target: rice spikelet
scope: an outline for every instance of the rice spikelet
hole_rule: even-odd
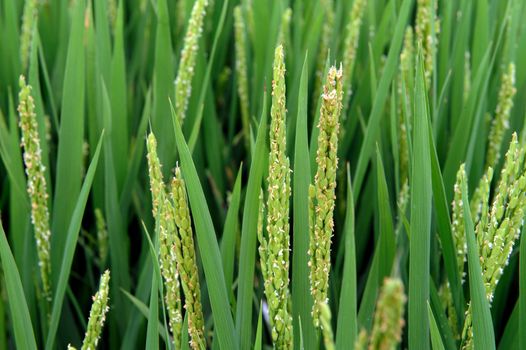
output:
[[[107,269],[101,277],[99,289],[93,298],[93,303],[91,309],[86,332],[81,350],[92,350],[96,349],[99,339],[101,335],[107,313],[109,309],[108,303],[110,272]]]
[[[26,84],[24,76],[20,76],[19,85],[20,83],[19,103],[18,110],[20,118],[19,124],[21,129],[21,144],[24,150],[23,158],[26,169],[27,179],[27,191],[29,195],[31,203],[31,216],[34,229],[42,287],[43,296],[48,302],[51,301],[51,290],[50,281],[51,273],[50,250],[50,238],[51,234],[49,222],[48,197],[45,173],[45,168],[42,161],[42,153],[35,110],[35,106],[33,98],[31,94],[31,86]]]
[[[328,302],[328,280],[330,268],[330,258],[331,240],[334,227],[333,214],[335,203],[336,176],[338,160],[337,155],[339,120],[342,108],[342,69],[337,69],[333,66],[329,70],[324,88],[323,99],[320,112],[317,158],[317,169],[314,186],[310,190],[310,220],[313,225],[310,229],[310,240],[308,253],[310,257],[309,265],[310,271],[311,292],[314,301],[312,314],[315,327],[320,327],[320,304]]]
[[[289,222],[289,203],[291,191],[290,180],[290,169],[289,160],[286,154],[286,112],[285,89],[285,70],[283,46],[279,45],[275,50],[270,131],[269,132],[270,145],[269,164],[267,209],[267,237],[261,237],[263,241],[262,248],[262,265],[265,264],[265,293],[269,307],[269,312],[272,328],[272,338],[275,346],[280,349],[291,349],[293,344],[292,325],[292,318],[289,312],[289,253],[290,249]]]
[[[179,279],[179,275],[177,267],[177,261],[173,247],[176,237],[176,232],[173,207],[168,197],[163,180],[161,166],[157,153],[157,143],[154,134],[150,133],[147,139],[147,154],[149,170],[150,186],[152,197],[153,216],[159,231],[159,256],[161,271],[164,280],[165,292],[165,299],[170,329],[172,333],[175,347],[179,349],[181,345],[182,317]]]
[[[172,181],[171,197],[174,205],[175,217],[175,222],[177,226],[180,243],[180,253],[175,252],[178,263],[178,269],[180,276],[185,297],[185,309],[188,314],[188,331],[190,335],[190,344],[192,348],[196,350],[205,347],[204,328],[204,321],[202,309],[199,276],[196,259],[193,235],[191,223],[190,213],[187,200],[185,184],[181,174],[180,168],[176,166],[175,175]]]
[[[191,94],[192,84],[192,80],[194,75],[199,41],[203,30],[203,22],[206,12],[206,8],[208,4],[208,0],[196,0],[193,7],[183,45],[180,58],[178,71],[175,83],[175,112],[181,124],[185,117],[189,99]]]

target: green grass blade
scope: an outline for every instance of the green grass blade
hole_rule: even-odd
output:
[[[404,0],[401,5],[393,35],[387,59],[377,90],[363,142],[360,151],[354,178],[354,191],[355,201],[359,197],[367,166],[373,151],[374,144],[379,131],[381,119],[383,116],[384,105],[388,95],[388,90],[398,68],[397,64],[405,30],[413,2],[412,0]]]
[[[430,306],[428,302],[428,312],[430,328],[431,339],[432,349],[435,350],[445,350],[437,324]]]
[[[85,1],[78,0],[74,8],[64,79],[59,136],[54,204],[52,215],[52,228],[51,245],[55,253],[52,253],[52,281],[55,288],[60,277],[56,274],[59,273],[62,256],[66,243],[68,228],[75,206],[75,201],[71,198],[78,198],[81,186],[82,152],[84,136],[84,92],[85,88],[84,73],[84,52],[83,45]]]
[[[86,205],[91,186],[98,163],[101,148],[103,139],[103,135],[101,135],[96,151],[89,167],[72,215],[71,220],[67,233],[64,249],[60,251],[62,258],[62,263],[59,270],[57,286],[54,290],[54,299],[50,319],[50,324],[45,349],[50,350],[54,348],[55,339],[59,324],[65,294],[73,262],[73,259],[81,225],[82,218]]]
[[[238,349],[238,344],[236,338],[233,319],[231,314],[228,295],[224,277],[219,247],[216,238],[215,231],[206,201],[190,151],[185,141],[181,128],[172,108],[172,119],[174,126],[175,136],[177,148],[181,158],[181,169],[186,182],[187,191],[196,231],[197,240],[209,293],[216,331],[221,347],[225,349]]]
[[[102,112],[105,130],[107,135],[104,142],[104,162],[105,204],[109,246],[109,254],[113,276],[111,280],[111,289],[110,294],[113,298],[115,310],[118,310],[119,317],[112,318],[110,314],[110,320],[116,321],[123,332],[128,315],[127,308],[124,307],[122,298],[117,298],[120,287],[128,291],[131,284],[127,268],[128,264],[128,240],[125,231],[123,219],[119,206],[118,189],[113,150],[113,132],[121,126],[113,122],[111,113],[109,96],[103,81],[101,80],[100,87],[102,95]]]
[[[229,288],[231,293],[234,291],[230,289],[232,285],[234,274],[236,239],[238,235],[239,225],[239,219],[238,219],[240,203],[241,182],[242,174],[242,168],[240,166],[230,201],[230,204],[225,221],[223,233],[220,245],[226,286]]]
[[[20,276],[14,258],[12,254],[4,231],[3,226],[0,221],[0,256],[2,263],[2,269],[5,281],[5,287],[7,291],[8,301],[10,309],[13,330],[15,335],[15,343],[18,349],[37,349],[31,321]]]
[[[145,304],[140,300],[128,292],[124,290],[121,290],[124,294],[146,319],[148,319],[149,315],[149,309],[147,305]],[[167,332],[164,326],[163,326],[161,322],[158,322],[158,326],[157,326],[159,333],[159,334],[166,342],[166,336]]]
[[[343,232],[345,248],[345,253],[343,269],[342,285],[340,293],[340,301],[338,313],[336,340],[336,347],[339,349],[352,349],[356,339],[358,327],[357,324],[357,279],[355,249],[355,222],[354,201],[353,197],[349,166],[347,166],[347,207]]]
[[[490,310],[489,304],[486,296],[486,292],[482,277],[482,272],[479,260],[478,249],[471,217],[466,179],[464,177],[462,185],[462,199],[464,210],[464,215],[466,239],[468,250],[469,281],[472,311],[473,336],[474,344],[474,348],[479,349],[495,349],[495,338]]]
[[[464,298],[461,281],[461,277],[457,267],[456,252],[453,241],[448,203],[446,199],[446,194],[434,141],[431,129],[431,125],[429,122],[429,138],[431,169],[431,177],[433,196],[437,227],[441,245],[445,268],[449,282],[459,325],[463,325],[464,313]]]
[[[262,326],[263,322],[262,317],[262,305],[260,305],[257,328],[256,332],[256,336],[254,346],[254,350],[261,350],[262,348]]]
[[[411,214],[410,229],[411,235],[409,247],[409,285],[408,308],[409,347],[416,349],[429,349],[429,322],[427,312],[427,301],[429,297],[430,260],[431,201],[432,189],[429,180],[431,176],[428,125],[429,118],[425,90],[424,76],[422,60],[418,59],[415,86],[415,110],[413,144],[413,154],[411,184]]]
[[[264,95],[263,107],[257,135],[255,148],[251,147],[254,151],[253,161],[250,168],[243,212],[238,279],[237,307],[236,312],[236,329],[242,349],[251,347],[253,286],[256,260],[256,235],[257,223],[259,212],[259,198],[261,187],[263,177],[267,127],[267,116],[266,95]]]
[[[526,347],[526,235],[523,231],[521,238],[519,258],[520,259],[519,274],[519,333],[518,331],[519,338],[519,342],[520,348]]]
[[[159,349],[159,336],[158,303],[158,289],[157,274],[153,273],[152,278],[149,307],[148,320],[146,340],[146,349]]]
[[[303,336],[309,348],[314,348],[316,344],[316,332],[314,328],[311,313],[313,303],[310,288],[307,251],[309,247],[309,222],[308,218],[309,204],[308,192],[311,181],[310,172],[306,171],[310,168],[307,127],[308,87],[307,56],[305,56],[299,88],[298,105],[298,112],[296,120],[296,125],[293,182],[293,228],[292,267],[292,292],[293,326],[295,330],[299,329],[299,319],[304,320]],[[299,332],[295,331],[294,336],[294,343],[299,345]]]

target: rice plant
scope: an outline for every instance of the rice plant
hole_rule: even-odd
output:
[[[316,1],[242,0],[4,0],[0,4],[0,349],[325,349],[388,350],[401,349],[526,349],[526,239],[522,233],[526,207],[526,65],[526,2],[522,0],[330,0]]]

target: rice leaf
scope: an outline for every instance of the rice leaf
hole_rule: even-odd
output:
[[[13,322],[12,326],[15,336],[15,343],[18,349],[37,349],[31,320],[26,302],[25,296],[20,277],[13,255],[11,252],[1,221],[0,224],[0,256],[2,263],[2,269],[5,281],[5,287],[7,291],[8,301],[10,309],[11,318]]]
[[[296,331],[299,327],[299,319],[304,320],[303,336],[309,347],[315,347],[316,341],[316,332],[314,328],[311,313],[313,302],[310,287],[307,251],[309,247],[309,222],[308,218],[309,204],[308,192],[311,181],[310,172],[305,170],[310,168],[309,151],[307,129],[308,85],[307,56],[305,56],[300,80],[298,102],[298,112],[296,120],[296,127],[294,155],[293,190],[293,225],[292,260],[292,293],[293,327]],[[295,331],[294,336],[294,343],[299,345],[299,332]]]
[[[343,229],[345,252],[340,299],[338,314],[336,337],[336,347],[339,349],[349,349],[353,347],[356,340],[358,327],[357,324],[357,279],[355,249],[355,220],[354,203],[350,173],[350,168],[347,163],[347,207],[345,217],[345,224]]]
[[[187,185],[187,191],[196,231],[197,240],[209,293],[216,331],[221,347],[227,349],[237,349],[238,345],[234,328],[234,323],[230,309],[228,295],[224,277],[220,253],[215,231],[206,201],[190,151],[186,143],[179,122],[172,107],[172,121],[174,125],[174,129],[177,148],[181,158],[181,169]]]
[[[255,265],[257,235],[257,224],[259,212],[259,198],[263,177],[267,128],[267,108],[266,95],[264,95],[263,107],[258,129],[255,147],[251,147],[254,151],[253,159],[250,168],[243,212],[238,278],[237,306],[236,311],[236,329],[240,342],[241,348],[249,348],[252,343],[252,310],[253,288]]]
[[[479,349],[495,349],[495,338],[489,304],[486,295],[486,290],[482,278],[482,272],[479,260],[478,250],[471,215],[468,197],[467,181],[463,177],[462,188],[462,199],[464,210],[465,231],[468,250],[469,281],[472,311],[473,334],[474,348]]]
[[[429,136],[428,131],[428,112],[424,79],[423,64],[420,53],[418,57],[416,66],[414,120],[413,153],[411,183],[411,215],[410,228],[411,236],[409,244],[409,278],[408,313],[409,347],[421,349],[429,349],[429,321],[427,313],[427,301],[429,297],[430,263],[431,198],[432,190],[429,180],[431,176]]]
[[[100,138],[93,158],[87,172],[73,212],[67,233],[64,249],[60,253],[62,260],[58,275],[58,279],[54,293],[53,305],[50,318],[50,322],[45,349],[50,350],[54,348],[55,339],[59,324],[65,294],[72,266],[74,254],[78,239],[82,219],[90,190],[98,163],[104,134],[102,134]]]

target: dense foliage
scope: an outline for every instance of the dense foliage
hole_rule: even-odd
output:
[[[110,348],[227,349],[526,349],[526,238],[521,234],[526,207],[526,33],[526,2],[522,0],[295,0],[0,0],[0,211],[0,349]]]

